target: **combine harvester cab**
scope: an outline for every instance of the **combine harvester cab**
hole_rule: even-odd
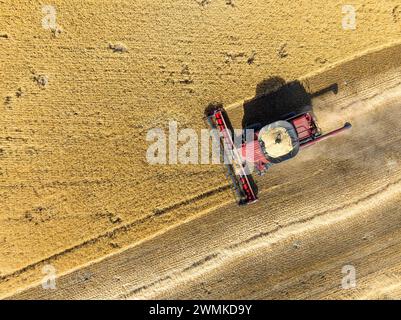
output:
[[[318,142],[343,132],[352,127],[348,122],[342,127],[326,134],[322,134],[312,113],[308,112],[303,113],[281,120],[268,124],[252,134],[253,138],[249,141],[242,139],[242,145],[235,144],[234,132],[227,114],[223,107],[208,108],[205,113],[207,121],[211,128],[217,130],[222,149],[222,157],[228,170],[228,174],[231,179],[237,200],[238,205],[252,204],[258,200],[257,193],[258,193],[257,186],[252,176],[250,168],[254,168],[259,175],[263,175],[268,169],[272,165],[288,160],[296,156],[299,151]]]

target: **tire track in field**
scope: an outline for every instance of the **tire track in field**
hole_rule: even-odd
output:
[[[360,288],[364,286],[360,282],[366,282],[366,278],[374,278],[376,274],[383,276],[383,270],[387,270],[390,266],[399,265],[400,261],[400,256],[396,254],[400,249],[400,242],[396,239],[400,239],[399,219],[392,217],[396,220],[391,220],[398,228],[386,227],[386,223],[379,223],[374,230],[379,232],[379,237],[374,236],[374,242],[370,245],[359,244],[356,251],[354,246],[347,245],[343,251],[335,250],[335,245],[330,247],[327,243],[328,239],[324,239],[324,243],[328,246],[327,250],[335,255],[333,260],[312,260],[313,264],[307,269],[303,269],[298,272],[294,270],[292,276],[287,277],[268,288],[263,288],[259,294],[256,294],[256,299],[274,297],[280,298],[295,297],[298,299],[323,299],[356,298],[362,296]],[[344,291],[339,284],[343,274],[339,272],[345,264],[352,264],[357,270],[357,288],[350,291]],[[361,228],[365,233],[372,221],[378,222],[375,218],[377,212],[373,208],[369,210],[368,217],[355,217],[351,223]],[[350,223],[346,223],[342,224],[346,231],[338,227],[337,231],[342,234],[350,231]],[[309,233],[306,237],[311,239],[317,235]],[[353,243],[358,243],[358,239],[353,236]],[[388,259],[389,252],[394,256]],[[330,228],[330,224],[322,232]],[[390,204],[390,207],[394,208],[394,204]],[[399,194],[395,198],[400,199]],[[341,239],[341,237],[335,237],[335,239]],[[357,232],[359,238],[361,233]],[[306,284],[309,290],[305,289]],[[361,240],[366,242],[366,238]]]
[[[347,219],[357,214],[366,207],[374,208],[374,204],[370,206],[374,200],[388,201],[401,192],[399,186],[401,182],[401,178],[387,184],[381,189],[371,193],[365,197],[357,199],[349,204],[343,205],[333,209],[323,211],[312,216],[293,221],[283,226],[279,226],[268,232],[263,232],[242,241],[233,244],[217,252],[212,253],[196,261],[189,266],[162,278],[158,279],[150,284],[144,285],[133,289],[128,292],[116,297],[118,299],[125,299],[129,298],[134,294],[139,294],[151,289],[149,295],[145,294],[138,298],[149,298],[153,295],[165,290],[171,289],[171,287],[176,286],[183,282],[191,281],[204,274],[209,272],[234,259],[239,255],[244,255],[262,247],[266,247],[275,243],[282,241],[292,235],[297,234],[301,234],[310,230],[317,229],[321,226]],[[157,284],[158,290],[152,290]],[[162,286],[163,282],[166,285]]]

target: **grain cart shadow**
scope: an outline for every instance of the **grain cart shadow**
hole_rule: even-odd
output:
[[[290,116],[304,112],[312,111],[312,98],[325,94],[329,92],[337,93],[337,84],[331,85],[315,93],[308,93],[300,81],[294,81],[286,83],[285,80],[279,77],[272,77],[259,83],[256,88],[256,95],[253,99],[248,100],[243,103],[244,112],[244,116],[242,120],[242,128],[251,128],[255,126],[264,126],[270,123],[290,117]]]

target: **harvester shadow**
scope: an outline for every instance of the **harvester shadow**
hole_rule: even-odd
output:
[[[331,92],[336,94],[338,90],[337,84],[333,84],[315,93],[309,93],[305,88],[300,81],[294,81],[286,83],[285,80],[279,77],[274,77],[261,81],[256,88],[256,96],[253,98],[244,102],[243,106],[244,110],[244,116],[242,120],[242,128],[251,128],[255,126],[264,126],[273,122],[287,118],[300,113],[312,111],[312,98]]]

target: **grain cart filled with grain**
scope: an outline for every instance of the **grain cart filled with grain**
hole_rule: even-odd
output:
[[[258,175],[264,175],[268,169],[273,165],[295,157],[301,149],[305,148],[325,139],[333,136],[351,128],[351,124],[347,122],[340,128],[323,135],[312,113],[308,112],[289,116],[264,126],[256,124],[249,128],[245,128],[239,143],[234,135],[234,131],[231,125],[226,111],[220,106],[216,107],[208,108],[205,112],[206,120],[212,128],[217,130],[221,144],[222,155],[225,160],[229,175],[233,184],[238,204],[243,205],[253,203],[258,200],[257,193],[257,186],[251,174],[254,169]],[[249,132],[251,132],[251,136],[249,139]]]

